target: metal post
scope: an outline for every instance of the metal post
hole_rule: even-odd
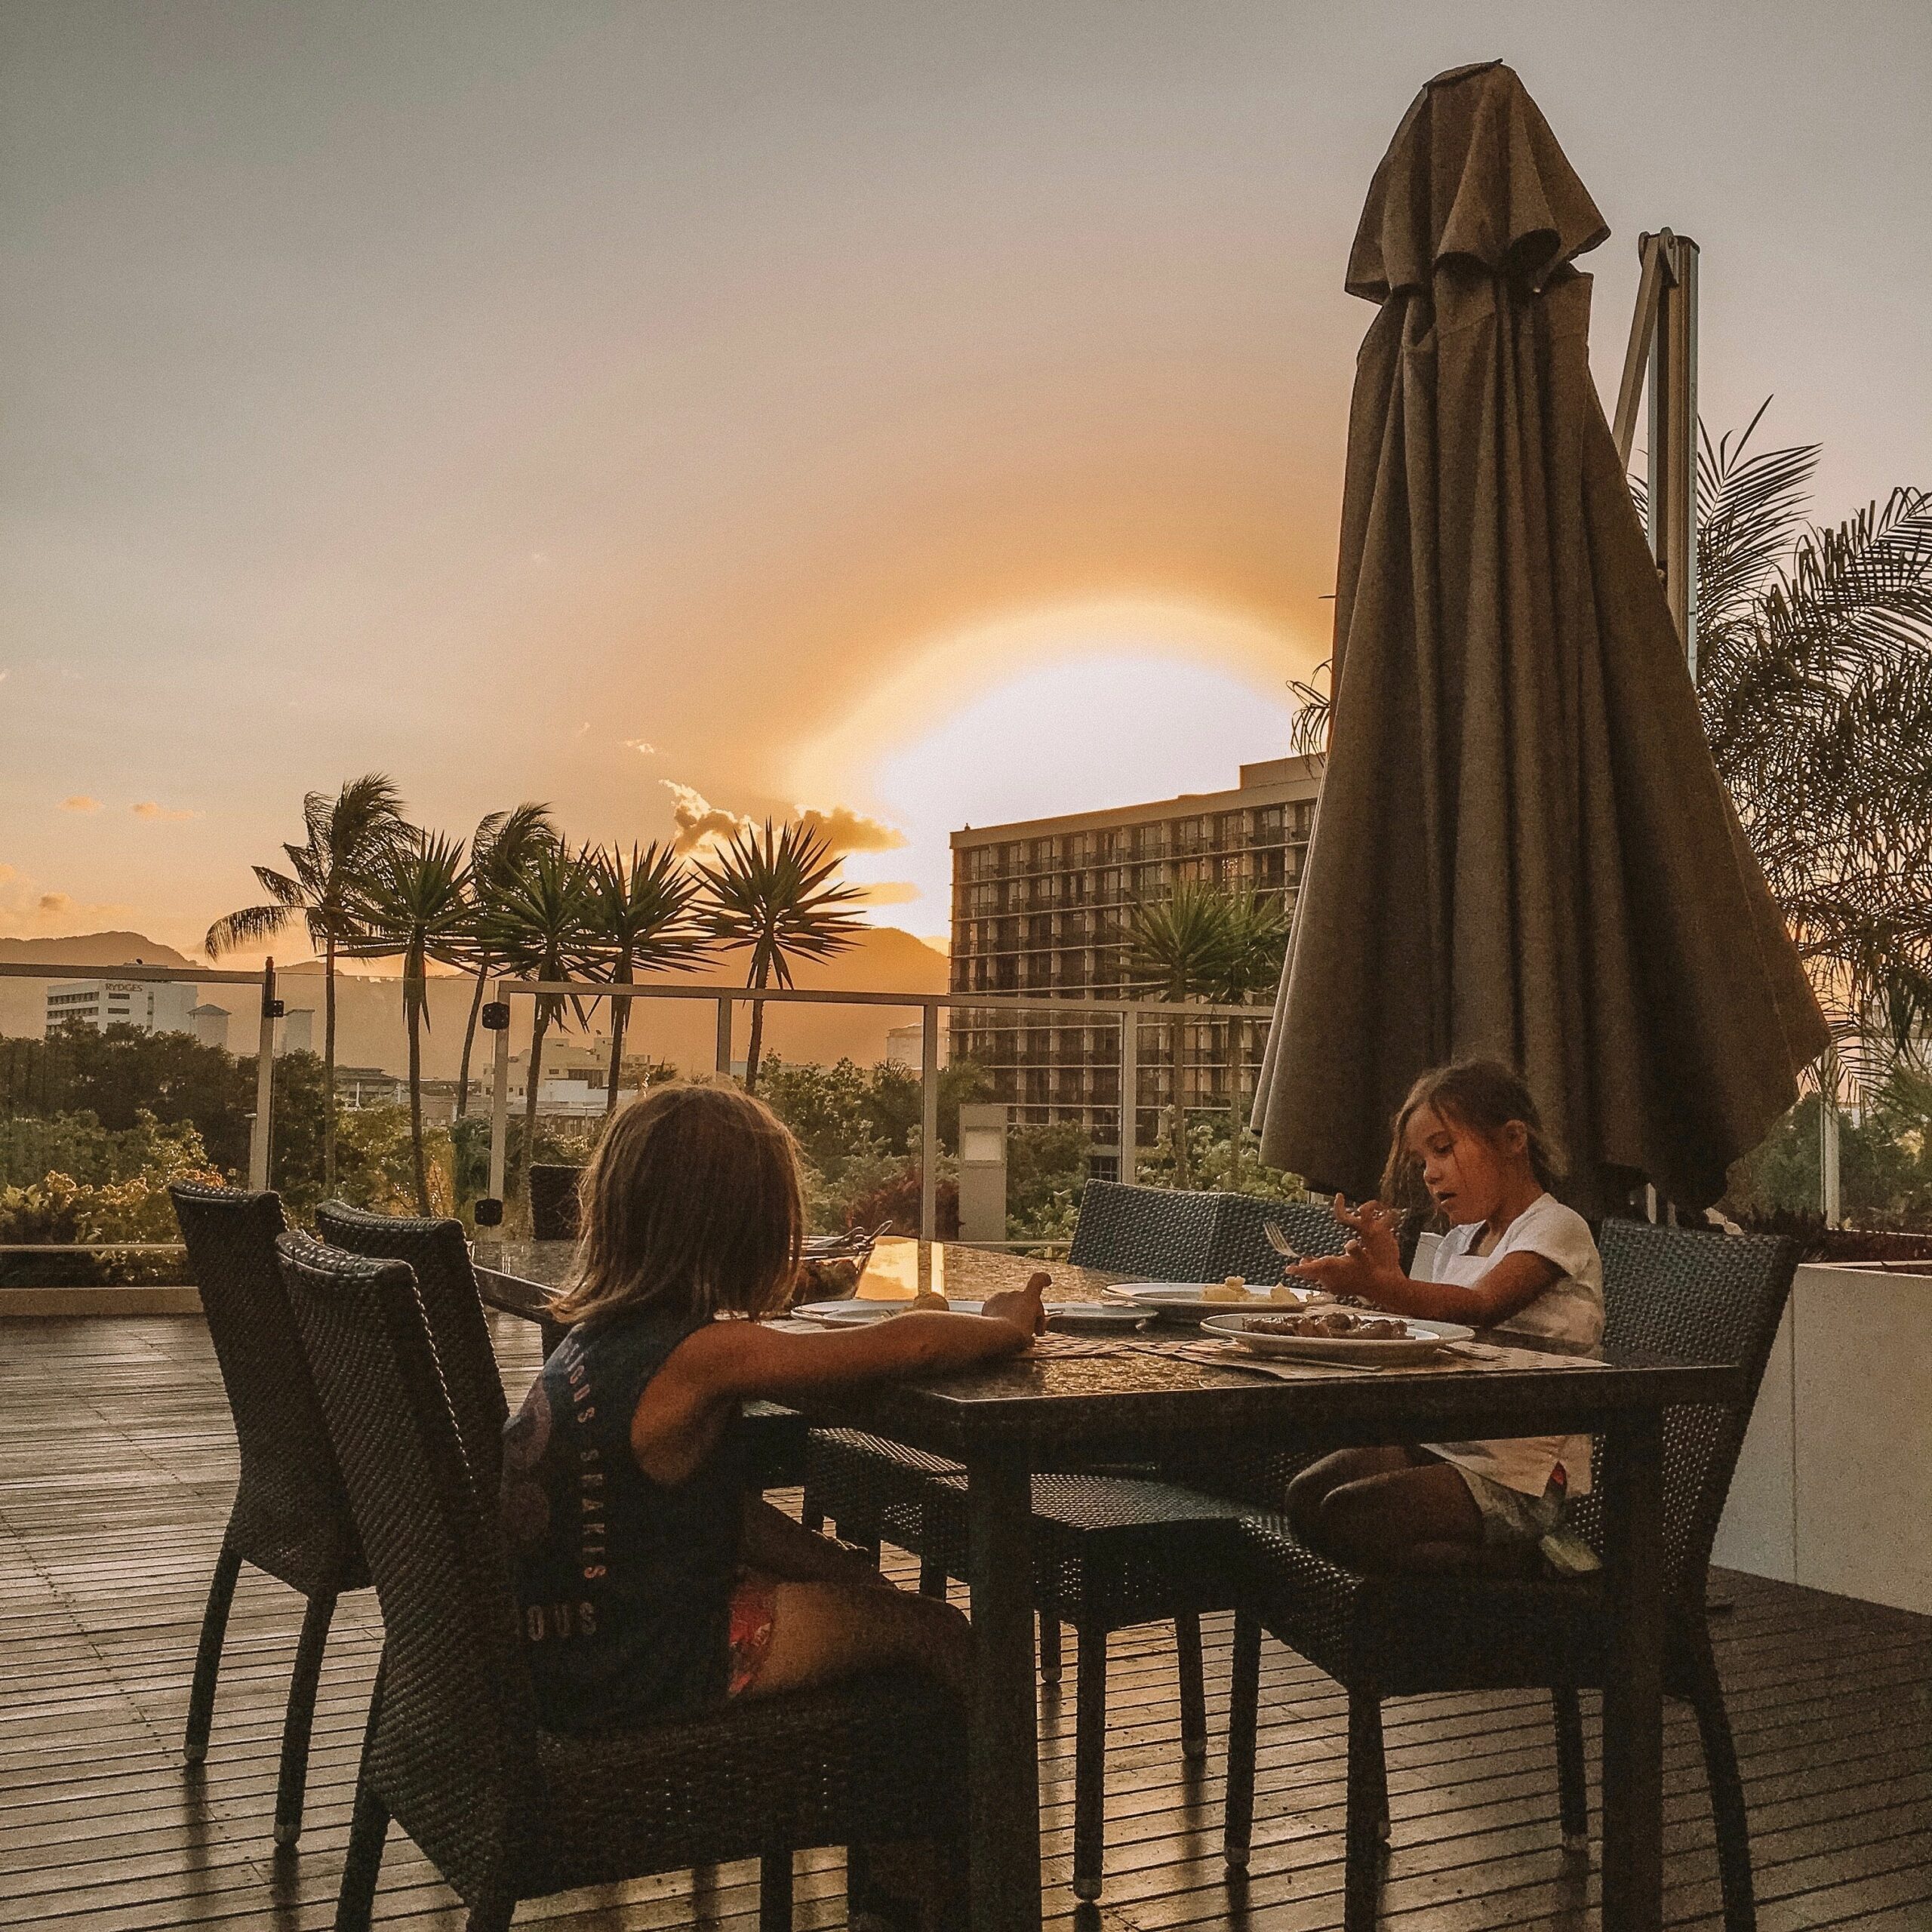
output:
[[[259,1192],[269,1187],[273,1104],[275,1023],[283,1011],[276,994],[276,977],[272,957],[265,960],[263,972],[256,1078],[255,1112],[251,1137],[249,1169],[251,1188]]]
[[[1129,1011],[1121,1016],[1120,1138],[1119,1178],[1123,1183],[1134,1184],[1137,1174],[1138,1053],[1138,1014]]]
[[[508,1112],[508,1088],[510,1039],[506,1009],[502,1025],[495,1029],[492,1077],[491,1150],[489,1177],[490,1196],[496,1205],[497,1223],[500,1223],[506,1184]],[[500,984],[493,990],[500,992]]]
[[[1831,1084],[1821,1086],[1820,1144],[1821,1174],[1821,1209],[1826,1228],[1835,1229],[1842,1225],[1841,1180],[1840,1160],[1840,1112]]]
[[[733,1058],[733,1026],[734,1001],[731,998],[721,996],[717,1001],[715,1051],[715,1060],[716,1072],[722,1078],[731,1078]]]
[[[937,1196],[939,1152],[939,1009],[936,1002],[927,1001],[921,1007],[921,1239],[929,1243],[937,1239]]]

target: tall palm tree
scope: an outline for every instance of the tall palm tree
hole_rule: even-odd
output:
[[[595,927],[610,981],[617,985],[634,984],[635,969],[691,971],[709,955],[709,937],[695,908],[701,881],[679,861],[673,850],[654,842],[643,849],[598,848],[587,855]],[[616,1107],[631,1000],[614,998],[606,1105],[607,1118]]]
[[[801,820],[789,821],[780,832],[768,818],[761,830],[745,826],[711,860],[697,865],[708,898],[702,912],[709,931],[724,949],[750,952],[746,986],[754,989],[792,986],[793,958],[827,958],[854,945],[863,922],[848,909],[862,896],[857,888],[836,880],[839,862],[823,834]],[[755,1092],[762,1051],[764,1002],[753,1001],[745,1087]]]
[[[414,1177],[417,1211],[426,1217],[432,1211],[427,1183],[422,1116],[420,1035],[429,1020],[426,987],[428,963],[457,964],[465,958],[471,930],[470,875],[461,841],[420,831],[410,841],[395,846],[379,860],[358,890],[353,905],[359,933],[342,944],[344,953],[359,958],[401,956],[402,996],[408,1044],[408,1073]]]
[[[584,857],[556,842],[537,848],[518,874],[501,882],[474,930],[476,943],[488,946],[500,968],[537,980],[556,981],[590,971],[602,955],[590,869]],[[525,1103],[525,1128],[520,1177],[525,1186],[533,1155],[544,1040],[549,1026],[561,1017],[568,1003],[581,1024],[585,1012],[582,1002],[555,994],[535,998]]]
[[[371,774],[345,783],[334,798],[320,792],[307,793],[303,801],[304,843],[284,844],[288,872],[260,866],[253,869],[268,902],[233,912],[211,925],[203,943],[210,956],[260,943],[282,930],[299,915],[303,918],[310,944],[324,960],[325,1035],[324,1186],[332,1193],[335,1183],[336,1151],[335,1042],[337,1014],[336,962],[338,948],[359,931],[354,906],[361,884],[392,850],[410,835],[399,794],[386,775]]]
[[[1247,891],[1227,896],[1226,952],[1219,977],[1210,989],[1216,1002],[1238,1005],[1270,997],[1280,983],[1289,935],[1289,919],[1283,898]],[[1229,1022],[1231,1121],[1230,1180],[1238,1183],[1247,1115],[1242,1081],[1244,1020]]]
[[[479,926],[487,914],[490,901],[506,881],[514,880],[539,848],[558,842],[560,835],[546,804],[525,801],[512,810],[491,814],[479,822],[470,842],[472,926]],[[462,1044],[455,1108],[457,1118],[467,1115],[472,1049],[487,984],[494,963],[488,947],[472,932],[474,987]]]
[[[1137,989],[1163,1001],[1194,1001],[1209,997],[1224,985],[1231,968],[1233,941],[1228,897],[1201,883],[1183,882],[1165,899],[1134,906],[1130,919],[1128,975]],[[1168,1026],[1174,1093],[1171,1121],[1175,1185],[1185,1189],[1189,1177],[1183,1082],[1185,1019],[1177,1016]],[[1131,1146],[1134,1123],[1122,1121],[1123,1152]]]

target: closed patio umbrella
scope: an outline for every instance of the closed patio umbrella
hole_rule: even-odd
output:
[[[1686,662],[1588,366],[1589,279],[1571,264],[1608,234],[1601,215],[1515,72],[1495,62],[1440,75],[1412,104],[1374,180],[1348,266],[1348,290],[1380,306],[1360,351],[1351,415],[1337,589],[1330,754],[1255,1111],[1265,1158],[1327,1187],[1372,1190],[1386,1154],[1390,1115],[1417,1073],[1451,1058],[1491,1054],[1520,1068],[1570,1155],[1574,1204],[1599,1213],[1645,1178],[1690,1208],[1718,1198],[1730,1161],[1756,1144],[1796,1097],[1796,1075],[1827,1043],[1823,1017],[1708,752]]]

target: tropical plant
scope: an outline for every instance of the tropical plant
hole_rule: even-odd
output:
[[[753,989],[792,986],[793,960],[827,958],[855,945],[862,921],[848,909],[861,897],[857,889],[837,880],[839,861],[822,832],[803,820],[789,820],[780,831],[768,818],[761,829],[746,826],[697,868],[706,893],[703,915],[709,931],[724,950],[749,952],[746,986]],[[746,1061],[746,1089],[755,1092],[763,1041],[764,1001],[754,1000]]]
[[[426,1217],[432,1211],[425,1158],[421,1087],[421,1032],[429,1023],[427,983],[429,964],[456,964],[465,960],[472,934],[471,873],[462,842],[442,834],[419,832],[409,841],[392,847],[359,888],[353,905],[358,935],[345,942],[342,949],[349,956],[368,958],[400,956],[401,996],[408,1040],[410,1126],[417,1212]]]
[[[325,978],[325,1066],[328,1091],[324,1123],[325,1188],[334,1188],[337,1107],[334,1091],[336,1023],[336,960],[339,947],[358,934],[355,909],[360,888],[389,852],[409,836],[401,799],[392,780],[379,773],[346,782],[334,798],[318,791],[303,799],[304,841],[283,846],[289,869],[285,873],[263,865],[252,869],[268,900],[217,920],[205,937],[209,957],[266,942],[300,915],[312,947],[322,957]]]
[[[506,882],[515,879],[537,849],[558,843],[560,835],[546,804],[526,801],[511,810],[491,814],[478,823],[470,842],[474,986],[463,1040],[455,1103],[456,1118],[467,1115],[472,1049],[488,978],[495,961],[479,934],[495,894]]]
[[[1226,983],[1234,966],[1234,941],[1226,895],[1211,887],[1184,881],[1167,898],[1136,906],[1131,912],[1128,931],[1128,976],[1134,990],[1165,1002],[1195,1001],[1213,997]],[[1177,1188],[1189,1186],[1189,1149],[1183,1082],[1186,1019],[1177,1015],[1168,1026],[1173,1094],[1170,1128]],[[1134,1123],[1122,1121],[1123,1149],[1131,1143]]]
[[[586,858],[559,843],[537,848],[518,874],[501,881],[474,930],[478,943],[488,947],[503,968],[521,977],[541,981],[557,981],[592,971],[601,953],[595,896]],[[542,995],[534,998],[532,1029],[525,1097],[525,1129],[519,1182],[525,1184],[535,1136],[543,1044],[548,1029],[569,1008],[581,1026],[585,1011],[581,1000],[563,995]]]
[[[701,881],[680,862],[672,848],[654,842],[643,849],[599,848],[586,855],[595,933],[603,952],[606,977],[614,985],[634,984],[636,969],[690,971],[709,956],[709,937],[695,908]],[[616,1108],[625,1057],[625,1038],[632,1001],[614,997],[605,1109],[607,1116]]]
[[[1272,998],[1280,983],[1289,939],[1290,921],[1283,899],[1278,895],[1263,896],[1251,891],[1228,894],[1226,901],[1226,934],[1223,967],[1210,995],[1219,1004],[1239,1005]],[[1246,1020],[1227,1021],[1229,1093],[1231,1184],[1238,1189],[1248,1110],[1243,1081]]]

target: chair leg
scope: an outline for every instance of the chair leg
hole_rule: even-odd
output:
[[[336,1601],[334,1592],[323,1592],[309,1598],[294,1669],[284,1727],[273,1838],[278,1847],[292,1846],[298,1839],[301,1829],[309,1750],[315,1703],[325,1646]]]
[[[1107,1634],[1104,1628],[1084,1623],[1076,1626],[1078,1679],[1077,1687],[1074,1854],[1072,1889],[1077,1898],[1091,1902],[1101,1895],[1104,1856],[1104,1804]]]
[[[466,1932],[509,1932],[514,1915],[516,1902],[514,1898],[493,1897],[470,1907],[466,1921]]]
[[[1700,1635],[1694,1648],[1692,1700],[1703,1743],[1715,1829],[1726,1932],[1755,1932],[1756,1920],[1748,1821],[1735,1746],[1720,1680],[1707,1638]]]
[[[826,1524],[823,1508],[813,1491],[808,1487],[803,1491],[801,1507],[801,1521],[803,1526],[815,1532],[822,1532]]]
[[[1062,1627],[1058,1617],[1042,1614],[1038,1619],[1039,1669],[1041,1679],[1048,1684],[1058,1685],[1063,1679]]]
[[[1261,1632],[1258,1620],[1246,1612],[1237,1612],[1234,1626],[1224,1814],[1224,1861],[1229,1872],[1245,1871],[1248,1861],[1252,1830],[1258,1717],[1258,1687]]]
[[[932,1558],[921,1558],[918,1587],[920,1594],[944,1600],[948,1594],[948,1579],[943,1567]]]
[[[760,1862],[759,1932],[792,1932],[792,1895],[793,1860],[790,1850],[764,1853]]]
[[[1574,1687],[1555,1687],[1551,1694],[1554,1715],[1562,1837],[1566,1852],[1587,1852],[1589,1841],[1589,1818],[1584,1742],[1579,1697]]]
[[[226,1629],[242,1560],[240,1552],[224,1541],[213,1574],[204,1615],[192,1681],[183,1749],[184,1761],[191,1766],[204,1762],[211,1725],[215,1691]]]
[[[1374,1932],[1380,1885],[1382,1827],[1386,1810],[1386,1792],[1380,1699],[1371,1689],[1352,1685],[1349,1694],[1349,1731],[1344,1932]]]
[[[368,1932],[389,1820],[389,1811],[365,1780],[358,1777],[349,1838],[340,1889],[334,1925],[336,1932]]]
[[[1181,1738],[1183,1758],[1189,1761],[1201,1761],[1207,1755],[1207,1724],[1201,1630],[1198,1616],[1188,1613],[1175,1619]]]

